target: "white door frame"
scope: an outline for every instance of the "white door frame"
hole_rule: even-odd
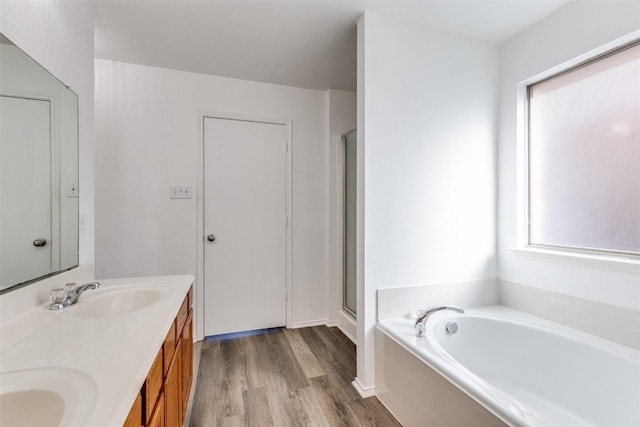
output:
[[[196,224],[196,271],[195,294],[195,332],[194,336],[198,342],[204,339],[204,246],[205,242],[204,217],[204,119],[209,118],[245,121],[272,124],[284,125],[287,148],[285,155],[285,209],[288,220],[285,239],[286,247],[285,259],[286,263],[285,271],[286,283],[286,327],[290,329],[292,320],[292,299],[293,295],[292,282],[293,273],[292,260],[292,226],[293,222],[292,209],[292,120],[267,117],[244,115],[237,115],[205,111],[201,111],[198,115],[198,138],[196,158],[197,163],[196,170],[196,209],[197,213]]]

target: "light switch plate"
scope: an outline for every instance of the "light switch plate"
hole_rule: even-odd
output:
[[[66,183],[66,193],[67,197],[79,197],[79,193],[78,184],[76,183]]]
[[[170,185],[170,199],[192,199],[192,190],[191,185]]]

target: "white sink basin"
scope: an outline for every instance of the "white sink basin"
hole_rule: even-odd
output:
[[[111,288],[85,291],[81,296],[78,302],[67,309],[70,315],[83,318],[98,318],[116,316],[140,310],[148,307],[158,302],[168,293],[168,289],[161,287],[154,287],[150,285],[142,287],[138,286],[133,287],[129,286],[119,286]]]
[[[0,373],[0,426],[24,427],[31,426],[47,427],[70,426],[83,426],[94,407],[96,396],[96,386],[90,377],[77,370],[61,368],[37,368]]]

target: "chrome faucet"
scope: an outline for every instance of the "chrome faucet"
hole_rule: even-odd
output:
[[[418,312],[418,317],[415,323],[415,335],[418,337],[425,337],[426,323],[430,316],[434,313],[441,310],[451,310],[455,311],[459,313],[464,313],[464,311],[461,307],[450,305],[438,305]]]
[[[59,310],[70,306],[76,303],[83,292],[89,289],[96,289],[100,287],[100,282],[90,282],[85,284],[77,286],[73,283],[66,284],[64,288],[55,289],[50,293],[49,298],[52,303],[49,307],[50,310]]]

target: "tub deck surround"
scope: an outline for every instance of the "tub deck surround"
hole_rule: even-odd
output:
[[[628,308],[620,307],[532,287],[523,284],[500,280],[499,287],[499,304],[570,327],[640,350],[640,297],[640,285],[637,290],[637,298],[628,301],[631,307],[635,304],[639,308],[635,310]]]
[[[11,328],[12,345],[5,347],[0,355],[0,372],[37,368],[58,368],[73,369],[88,375],[94,383],[96,394],[95,403],[90,416],[80,426],[122,426],[160,349],[194,279],[193,275],[180,275],[137,278],[129,278],[101,280],[101,289],[86,291],[76,305],[63,310],[51,311],[46,303],[7,326]],[[72,308],[81,306],[82,302],[119,289],[131,289],[143,287],[160,291],[162,297],[154,303],[141,309],[105,317],[91,317],[74,315]],[[20,337],[20,321],[27,325]],[[33,324],[40,325],[39,329],[33,331]]]
[[[391,319],[414,314],[419,310],[442,303],[457,305],[463,308],[499,304],[499,294],[498,281],[493,279],[458,282],[447,282],[377,289],[377,320]]]
[[[427,323],[427,338],[416,338],[414,332],[415,319],[409,316],[379,321],[376,327],[385,339],[391,339],[443,377],[508,425],[517,426],[595,426],[628,427],[640,425],[640,351],[503,306],[465,308],[465,315],[444,311],[434,314]],[[449,321],[457,322],[458,331],[450,336],[444,330]],[[385,361],[386,369],[392,369],[394,361]],[[384,391],[380,399],[385,402]]]

